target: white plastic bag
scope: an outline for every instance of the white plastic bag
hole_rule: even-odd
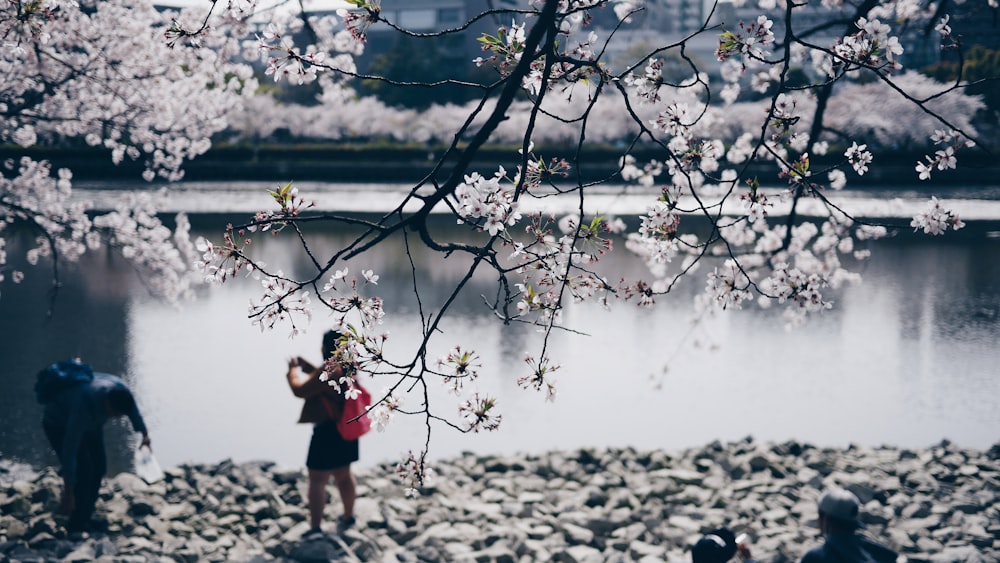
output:
[[[153,454],[151,448],[143,446],[136,451],[134,463],[136,476],[137,475],[147,483],[152,484],[164,478],[164,474],[160,465]]]

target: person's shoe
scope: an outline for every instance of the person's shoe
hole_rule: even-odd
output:
[[[90,530],[89,522],[80,522],[80,521],[71,519],[66,525],[66,533],[71,539],[75,536],[79,536],[82,534],[85,538]]]
[[[356,522],[356,518],[353,516],[347,516],[341,515],[338,519],[337,525],[338,531],[343,531],[348,529],[354,526]]]
[[[86,531],[82,530],[68,530],[67,537],[68,540],[74,542],[81,542],[89,538],[90,534]]]
[[[310,541],[323,538],[325,535],[321,528],[317,527],[311,529],[304,534],[301,539],[304,541]]]
[[[91,534],[106,534],[108,530],[110,523],[106,518],[102,517],[96,517],[91,520],[87,529]]]

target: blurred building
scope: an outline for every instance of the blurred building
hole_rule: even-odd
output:
[[[416,34],[436,33],[461,28],[470,20],[493,9],[515,9],[527,3],[507,0],[381,0],[381,16],[396,26]],[[471,61],[482,54],[481,45],[477,39],[484,34],[495,35],[499,27],[512,25],[510,19],[497,14],[492,14],[478,19],[459,33],[447,36],[440,41],[425,43],[425,48],[436,48],[443,51],[440,55],[455,64],[471,65]],[[365,68],[372,59],[396,48],[401,34],[387,24],[380,22],[369,28],[364,56],[358,59],[359,68]]]
[[[695,0],[635,0],[641,7],[622,26],[610,5],[592,11],[593,20],[586,31],[596,30],[600,39],[606,39],[616,27],[616,41],[608,47],[605,57],[613,69],[635,62],[645,52],[684,41],[686,54],[700,68],[712,74],[718,74],[718,65],[713,63],[721,29],[736,29],[740,22],[752,22],[762,13],[774,21],[773,32],[779,42],[785,34],[784,8],[762,11],[754,0],[736,4],[731,1]],[[504,9],[529,9],[528,0],[381,0],[381,16],[393,25],[380,22],[369,28],[364,54],[356,59],[363,74],[377,57],[402,49],[407,56],[420,56],[412,49],[422,49],[440,63],[455,69],[471,67],[472,60],[483,55],[479,38],[485,34],[495,35],[501,26],[510,26],[513,21],[524,22],[525,16],[492,13]],[[1000,50],[1000,27],[997,9],[979,1],[949,4],[953,14],[949,24],[966,49],[976,45]],[[847,22],[855,7],[848,5],[840,12],[829,11],[818,2],[808,2],[794,8],[794,31],[814,45],[829,47],[848,30]],[[955,52],[942,52],[940,36],[933,30],[934,22],[921,26],[895,22],[893,27],[905,49],[901,61],[906,69],[922,69],[942,60],[957,56]],[[338,9],[355,7],[341,0],[303,0],[302,5],[308,13],[319,16],[336,13]],[[438,39],[408,40],[392,26],[406,30],[412,37],[445,30],[461,30]],[[189,6],[200,0],[158,0],[160,6]],[[836,25],[828,25],[837,16],[844,21]],[[696,33],[704,27],[712,28],[703,33]],[[280,0],[263,0],[263,4]]]

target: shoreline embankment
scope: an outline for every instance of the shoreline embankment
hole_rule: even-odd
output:
[[[52,468],[34,469],[0,458],[0,562],[27,561],[421,561],[529,562],[690,561],[689,547],[704,532],[724,525],[751,536],[753,554],[762,562],[793,562],[820,539],[815,524],[815,501],[826,487],[842,485],[861,499],[866,533],[899,551],[906,562],[1000,562],[1000,442],[987,450],[964,449],[946,441],[926,448],[867,447],[821,448],[798,442],[766,443],[747,439],[673,451],[622,449],[555,451],[540,455],[466,455],[433,462],[433,477],[410,497],[390,464],[358,470],[357,526],[338,533],[332,523],[341,506],[332,485],[326,537],[304,541],[308,526],[304,472],[263,462],[200,464],[168,468],[164,479],[151,485],[126,472],[105,481],[97,508],[101,529],[83,538],[67,537],[53,513],[58,503],[60,480]]]
[[[411,144],[345,143],[269,143],[265,144],[217,144],[203,155],[183,164],[185,181],[257,181],[274,182],[303,181],[371,183],[393,182],[414,184],[431,177],[440,182],[448,176],[457,162],[456,155],[444,156],[448,146]],[[996,185],[1000,164],[994,155],[980,151],[969,151],[960,155],[956,170],[936,171],[928,181],[919,181],[914,165],[924,160],[924,152],[909,150],[884,150],[876,152],[874,164],[866,174],[859,176],[848,170],[850,188],[878,190],[886,186],[913,185],[946,196],[949,187]],[[29,158],[48,161],[56,168],[63,167],[72,169],[75,181],[140,181],[145,164],[142,159],[113,164],[110,150],[100,147],[23,147],[0,145],[0,160]],[[544,157],[575,158],[573,180],[590,184],[617,180],[623,148],[598,144],[581,148],[562,146],[537,146],[535,153]],[[489,176],[501,165],[511,172],[521,163],[518,145],[489,145],[480,148],[467,169]],[[778,180],[778,170],[773,162],[762,161],[740,170],[744,178],[758,177],[764,185]],[[818,178],[826,179],[825,169],[846,164],[842,154],[833,151],[827,155],[812,155],[811,168]],[[636,148],[629,152],[639,163],[664,159],[663,152],[654,148]]]

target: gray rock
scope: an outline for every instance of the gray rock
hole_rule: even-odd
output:
[[[665,559],[666,555],[666,548],[659,545],[654,545],[644,542],[636,540],[631,542],[628,547],[628,557],[632,560],[640,560],[646,558],[656,558]]]
[[[343,560],[346,554],[342,548],[327,540],[319,540],[300,543],[293,549],[289,555],[292,560],[303,563],[327,563],[331,561],[336,561]]]
[[[260,462],[168,467],[165,480],[151,487],[130,476],[116,476],[103,488],[97,516],[107,519],[107,536],[67,544],[60,526],[51,516],[60,491],[60,478],[49,467],[30,480],[8,480],[0,490],[0,560],[49,560],[68,555],[76,559],[128,561],[338,560],[393,561],[442,560],[478,561],[685,561],[691,544],[709,529],[725,525],[752,534],[754,553],[763,561],[795,562],[808,546],[818,543],[815,503],[823,488],[836,484],[850,488],[865,502],[863,516],[870,534],[904,553],[911,561],[1000,560],[1000,525],[996,524],[1000,479],[999,454],[962,449],[948,442],[920,450],[873,448],[821,449],[793,442],[770,445],[747,439],[728,444],[717,443],[675,452],[642,452],[630,448],[547,453],[541,456],[464,456],[436,463],[437,484],[416,498],[405,497],[389,466],[358,472],[357,528],[316,543],[299,541],[308,528],[304,473]],[[27,514],[23,519],[7,513],[5,507]]]
[[[908,504],[899,512],[899,516],[903,519],[908,520],[919,519],[928,517],[931,513],[932,504],[929,502],[922,502],[918,503],[912,503]]]
[[[567,563],[603,563],[604,557],[600,551],[594,548],[587,546],[578,545],[558,550],[553,552],[552,560]]]
[[[15,495],[9,497],[4,504],[0,505],[0,513],[14,517],[19,519],[24,518],[32,513],[32,504],[30,498],[26,496],[18,496],[15,492]]]
[[[471,552],[467,554],[466,560],[473,561],[477,563],[516,563],[518,560],[517,554],[511,549],[504,546],[494,545],[481,550]]]
[[[565,536],[568,543],[575,544],[590,545],[594,540],[595,533],[592,530],[569,522],[557,524]]]
[[[704,475],[696,471],[680,469],[673,469],[665,471],[665,476],[671,479],[681,485],[696,485],[701,484],[704,479]]]
[[[682,530],[691,533],[699,533],[702,528],[702,524],[688,516],[678,515],[672,515],[667,520],[667,524],[679,530]]]
[[[934,554],[930,556],[929,560],[934,563],[986,563],[997,560],[993,559],[987,559],[982,552],[972,546],[966,546],[964,547],[946,547],[939,553]]]

